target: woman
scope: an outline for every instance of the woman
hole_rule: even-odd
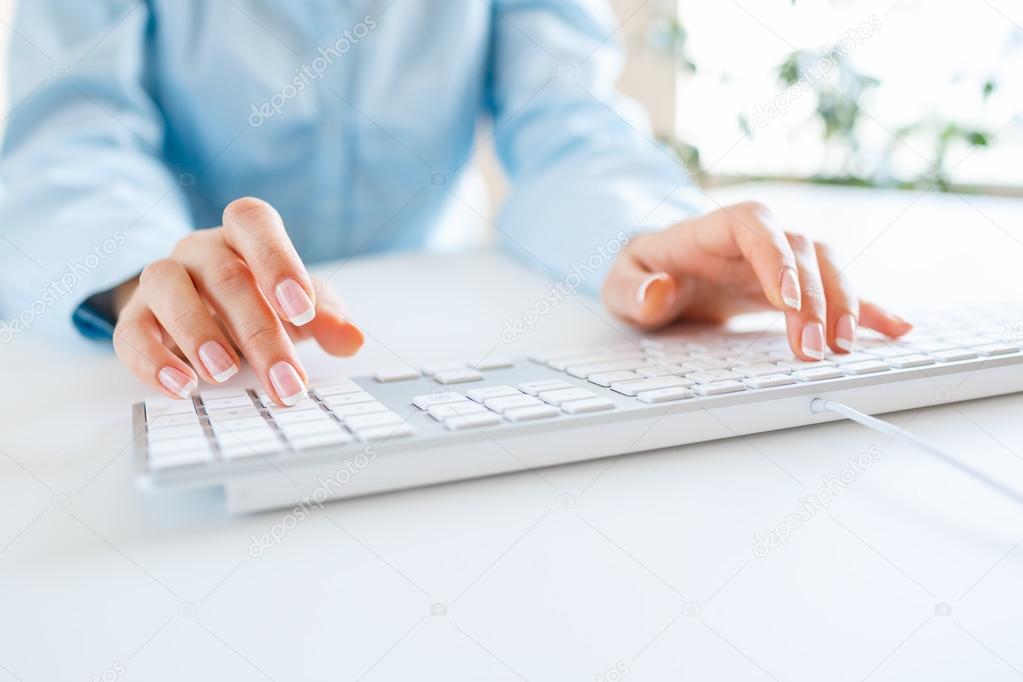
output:
[[[292,341],[311,336],[330,354],[353,355],[364,340],[329,284],[309,277],[304,263],[385,249],[421,247],[457,192],[452,189],[473,157],[476,120],[492,118],[492,138],[513,187],[497,226],[511,252],[555,272],[565,272],[620,232],[632,238],[602,273],[604,302],[615,314],[642,328],[656,328],[682,317],[720,320],[756,308],[785,310],[790,345],[796,356],[808,361],[852,348],[859,324],[896,337],[911,327],[899,318],[856,298],[828,249],[775,223],[765,207],[751,203],[725,207],[709,206],[675,161],[652,141],[642,115],[612,92],[620,61],[612,10],[599,0],[305,0],[296,2],[172,0],[35,0],[20,3],[12,46],[12,106],[0,169],[6,192],[0,218],[8,239],[2,255],[7,305],[14,309],[48,287],[62,268],[72,275],[52,298],[48,319],[90,335],[111,334],[117,355],[142,381],[172,396],[186,397],[200,382],[225,382],[247,359],[271,395],[284,405],[304,395],[306,378]],[[108,242],[113,246],[81,267],[80,258]]]

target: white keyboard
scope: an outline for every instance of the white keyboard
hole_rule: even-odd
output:
[[[864,333],[852,354],[829,354],[821,363],[795,361],[781,331],[732,333],[706,328],[605,346],[563,349],[521,360],[490,358],[472,364],[454,362],[419,368],[383,369],[374,376],[314,381],[307,399],[292,407],[278,407],[261,391],[232,388],[206,390],[189,401],[153,397],[133,407],[139,481],[151,490],[224,486],[230,510],[240,512],[308,503],[565,463],[809,424],[836,418],[809,412],[809,404],[816,396],[839,400],[872,414],[1023,390],[1023,306],[927,321],[897,342]]]

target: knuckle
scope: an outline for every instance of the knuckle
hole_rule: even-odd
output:
[[[800,233],[788,232],[786,236],[789,243],[794,250],[802,252],[806,252],[810,248],[812,241],[804,235]]]
[[[259,324],[240,330],[238,340],[247,353],[265,354],[276,347],[280,347],[284,342],[283,332],[277,327],[267,324]]]
[[[210,286],[214,288],[231,290],[250,285],[252,281],[251,273],[248,268],[240,259],[229,258],[212,267],[207,275]]]
[[[270,270],[280,268],[286,264],[292,252],[287,245],[280,243],[267,243],[260,247],[255,256],[256,265],[263,270]]]
[[[192,335],[197,331],[205,328],[208,320],[208,313],[204,310],[194,307],[188,306],[174,311],[171,318],[170,323],[174,328],[175,332],[179,334],[183,333],[188,335]]]

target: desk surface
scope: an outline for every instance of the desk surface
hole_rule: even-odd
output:
[[[793,680],[1016,679],[1023,675],[1023,511],[899,441],[889,443],[856,425],[837,423],[332,504],[305,517],[274,512],[242,518],[227,517],[215,492],[147,498],[131,482],[129,407],[143,392],[105,351],[86,346],[56,348],[29,332],[0,350],[4,392],[0,451],[0,680],[141,679],[319,680],[464,679],[480,680],[665,679]],[[898,306],[948,299],[959,305],[1019,289],[1020,201],[756,185],[716,193],[717,202],[757,195],[795,227],[827,238],[844,252],[861,290]],[[304,346],[312,374],[361,373],[383,364],[476,356],[501,343],[502,319],[529,311],[548,288],[545,280],[490,252],[356,260],[342,266],[333,277],[370,337],[366,351],[353,360],[331,360]],[[1012,396],[933,408],[913,414],[913,428],[1003,479],[1023,488],[1023,397]],[[538,320],[537,329],[504,351],[517,355],[534,348],[614,338],[621,332],[591,299],[575,295]],[[854,457],[879,446],[877,462],[832,496],[827,508],[792,521],[806,495],[817,495]],[[759,557],[754,538],[790,520],[794,527],[787,544]],[[269,532],[281,538],[258,553],[252,543]]]

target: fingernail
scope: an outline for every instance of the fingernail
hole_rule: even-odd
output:
[[[296,326],[301,326],[311,321],[315,316],[315,310],[311,300],[302,287],[294,279],[286,279],[279,283],[275,290],[275,295],[282,310],[292,324]]]
[[[849,314],[839,318],[836,324],[835,333],[835,344],[840,348],[847,351],[852,351],[854,346],[857,322],[853,315]]]
[[[209,341],[199,346],[198,353],[201,361],[207,371],[217,383],[224,383],[239,371],[238,367],[220,344],[214,341]]]
[[[781,295],[784,303],[789,307],[797,311],[801,309],[801,293],[797,275],[795,271],[791,268],[783,268],[781,276]]]
[[[188,398],[197,386],[197,382],[187,374],[173,367],[168,366],[161,369],[158,373],[158,379],[160,383],[172,393],[181,398]]]
[[[807,356],[819,360],[823,359],[824,353],[824,335],[822,323],[809,323],[804,328],[802,333],[801,342],[802,351]]]
[[[307,390],[297,370],[289,362],[283,361],[272,366],[269,372],[271,382],[282,403],[288,406],[293,406],[307,396]]]
[[[673,302],[675,293],[674,289],[671,285],[671,277],[666,273],[656,273],[648,277],[642,282],[637,291],[636,297],[636,301],[639,306],[644,306],[648,299],[653,297],[654,293],[663,286],[661,294],[664,299],[664,306],[670,306]]]
[[[888,312],[889,317],[898,323],[905,325],[911,328],[913,327],[913,324],[909,322],[900,316]]]

